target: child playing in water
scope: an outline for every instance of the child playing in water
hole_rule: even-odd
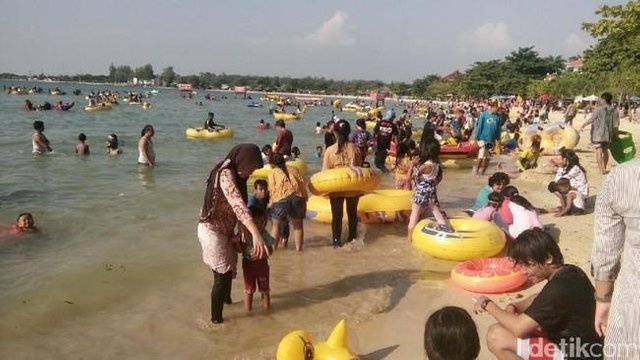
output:
[[[266,213],[269,202],[269,197],[268,184],[266,180],[262,179],[259,179],[254,182],[254,195],[249,198],[247,205],[248,207],[257,206],[262,208]],[[290,234],[290,226],[288,221],[282,221],[279,226],[279,236],[278,243],[282,243],[284,247],[287,247]]]
[[[110,155],[117,155],[122,154],[122,150],[119,148],[119,144],[117,135],[113,133],[109,135],[108,135],[106,144],[107,146],[107,154]]]
[[[584,214],[585,208],[585,196],[577,190],[571,186],[570,180],[566,178],[561,178],[555,182],[555,190],[560,196],[561,206],[557,208],[554,216],[559,217],[567,215],[580,215]]]
[[[403,142],[398,145],[395,163],[393,164],[392,169],[395,173],[395,189],[410,190],[412,189],[411,176],[413,172],[413,163],[409,153],[409,148],[407,144]]]
[[[261,258],[251,258],[251,252],[253,245],[252,239],[250,235],[246,235],[242,253],[243,253],[242,265],[245,289],[244,304],[244,309],[248,312],[252,310],[253,300],[253,295],[257,289],[261,293],[263,309],[270,310],[269,266],[267,257]],[[268,248],[269,255],[274,251],[272,247],[275,241],[266,230],[267,216],[265,211],[257,205],[249,207],[253,220],[261,233]]]
[[[6,228],[3,232],[10,235],[19,235],[26,232],[38,232],[39,230],[35,225],[33,217],[31,213],[22,213],[17,216],[16,223]]]
[[[300,158],[301,154],[300,150],[297,146],[293,146],[291,151],[292,153],[292,159],[296,159]]]
[[[323,129],[320,122],[316,122],[316,127],[315,131],[316,135],[318,135],[322,133],[323,131]]]
[[[322,146],[317,146],[316,149],[316,157],[318,158],[322,158],[323,150]]]
[[[87,138],[85,134],[84,133],[80,133],[78,137],[78,142],[75,149],[75,153],[81,155],[89,155],[90,153],[89,146],[86,142]]]
[[[270,158],[273,153],[273,150],[271,145],[267,144],[263,146],[261,150],[262,159],[264,164],[268,164]]]
[[[453,232],[441,211],[439,205],[436,186],[441,178],[441,170],[439,162],[439,143],[435,142],[429,142],[424,146],[420,157],[416,165],[415,178],[415,190],[411,200],[412,202],[412,211],[410,217],[408,228],[408,238],[411,242],[413,230],[425,209],[428,208],[433,214],[437,222],[437,229],[441,231]]]

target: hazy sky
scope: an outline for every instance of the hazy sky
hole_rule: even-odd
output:
[[[46,1],[0,0],[0,72],[64,74],[90,73],[106,75],[109,64],[139,66],[151,62],[156,73],[170,65],[182,76],[207,71],[215,73],[290,76],[321,76],[337,79],[371,79],[409,81],[431,73],[444,75],[457,69],[464,70],[474,61],[501,58],[519,47],[534,45],[540,55],[562,55],[566,57],[580,53],[594,41],[580,29],[581,22],[595,19],[594,11],[600,3],[625,3],[620,1],[572,0],[447,0],[443,1],[413,0],[378,1],[374,0],[313,1],[264,0],[260,1],[170,0],[84,0]]]

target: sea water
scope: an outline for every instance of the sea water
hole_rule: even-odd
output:
[[[142,91],[146,89],[69,83],[24,83],[5,81],[5,85],[58,86],[70,94],[77,87],[83,95],[0,95],[0,224],[10,224],[20,212],[31,212],[42,232],[0,241],[0,358],[177,358],[238,359],[273,358],[278,341],[288,331],[301,328],[324,337],[341,317],[358,324],[393,308],[411,285],[421,281],[442,288],[452,263],[429,259],[414,251],[406,240],[406,224],[360,225],[359,232],[365,247],[337,250],[330,247],[330,225],[305,221],[305,249],[300,254],[290,249],[276,252],[271,258],[272,311],[267,314],[262,311],[259,295],[255,296],[253,313],[248,315],[242,311],[243,286],[241,270],[233,285],[233,304],[224,307],[225,326],[212,330],[201,325],[208,321],[211,272],[201,261],[201,251],[195,230],[209,170],[236,144],[250,141],[260,146],[274,142],[275,130],[256,131],[255,125],[261,118],[274,125],[265,102],[263,108],[250,108],[245,105],[260,98],[254,93],[251,101],[227,92],[213,92],[221,101],[205,101],[203,92],[184,100],[175,89],[163,89],[151,99],[153,109],[122,103],[110,111],[86,112],[84,96],[92,90]],[[331,107],[309,107],[302,120],[286,122],[309,168],[308,175],[320,169],[321,163],[315,156],[315,148],[323,142],[322,135],[315,135],[316,122],[325,123],[331,116]],[[438,193],[446,210],[466,208],[484,180],[447,172]],[[213,140],[186,139],[184,132],[187,127],[201,126],[210,111],[215,113],[215,120],[235,130],[233,138]],[[137,166],[137,141],[145,124],[153,125],[157,167],[149,168]],[[34,157],[31,153],[32,122],[43,120],[54,154]],[[22,106],[27,98],[37,105],[46,101],[76,101],[71,111],[26,112]],[[117,133],[124,154],[114,157],[106,155],[105,140],[109,133]],[[80,132],[87,135],[91,156],[78,156],[73,153]],[[383,185],[391,188],[394,176],[384,175]],[[353,119],[354,113],[340,113],[344,118]]]

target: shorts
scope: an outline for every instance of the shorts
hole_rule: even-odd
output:
[[[294,194],[292,194],[287,197],[273,204],[270,209],[270,213],[271,217],[280,220],[285,220],[289,217],[293,219],[303,219],[306,214],[306,199],[305,199]]]
[[[267,259],[252,260],[243,258],[242,263],[244,281],[245,291],[246,294],[251,294],[255,293],[256,289],[261,292],[265,293],[270,291],[269,284],[269,272],[270,270]]]
[[[483,159],[490,158],[491,156],[491,149],[495,146],[491,143],[487,143],[483,141],[478,141],[479,148],[478,155],[478,159]]]
[[[569,214],[572,215],[582,215],[585,213],[585,209],[577,207],[578,206],[572,205],[571,209],[569,210]]]
[[[560,350],[555,343],[548,339],[543,337],[533,337],[524,339],[517,338],[517,355],[521,358],[527,360],[564,360],[564,355]]]

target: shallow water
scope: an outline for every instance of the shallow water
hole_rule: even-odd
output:
[[[83,112],[84,99],[77,95],[59,97],[77,102],[72,111],[25,112],[21,106],[27,98],[36,104],[59,99],[49,95],[0,95],[0,159],[0,223],[9,224],[22,211],[31,211],[43,233],[0,242],[0,358],[183,358],[248,359],[273,358],[278,340],[291,329],[302,328],[324,337],[341,317],[358,324],[393,308],[412,284],[422,283],[431,288],[443,287],[452,263],[426,259],[407,245],[405,224],[360,226],[366,246],[353,251],[332,249],[329,245],[330,226],[305,221],[305,252],[278,251],[271,259],[272,312],[265,314],[257,297],[250,317],[242,311],[242,281],[234,281],[233,296],[235,304],[225,307],[225,325],[218,329],[203,329],[200,322],[209,318],[210,270],[202,263],[195,228],[208,171],[233,145],[241,142],[270,143],[276,138],[273,130],[257,132],[254,125],[262,118],[273,124],[267,108],[246,108],[246,100],[228,93],[226,101],[203,101],[203,92],[195,97],[205,106],[181,98],[176,90],[164,89],[152,100],[154,107],[147,111],[125,104],[104,112]],[[302,122],[288,122],[311,173],[321,166],[313,154],[323,138],[314,134],[315,123],[330,118],[331,107],[310,107]],[[439,194],[447,212],[465,208],[484,181],[448,171]],[[235,137],[213,141],[185,139],[184,130],[190,126],[200,126],[209,111],[215,111],[217,120],[235,129]],[[156,128],[154,140],[158,166],[152,169],[138,168],[136,142],[140,131],[147,122]],[[55,154],[48,156],[32,157],[30,136],[34,120],[43,120]],[[110,132],[118,133],[124,154],[116,158],[104,155],[104,141]],[[85,132],[93,155],[86,157],[73,155],[78,133]],[[75,89],[100,90],[103,86],[38,83],[41,87],[58,86],[70,93]],[[384,185],[391,186],[392,176],[385,176]]]

